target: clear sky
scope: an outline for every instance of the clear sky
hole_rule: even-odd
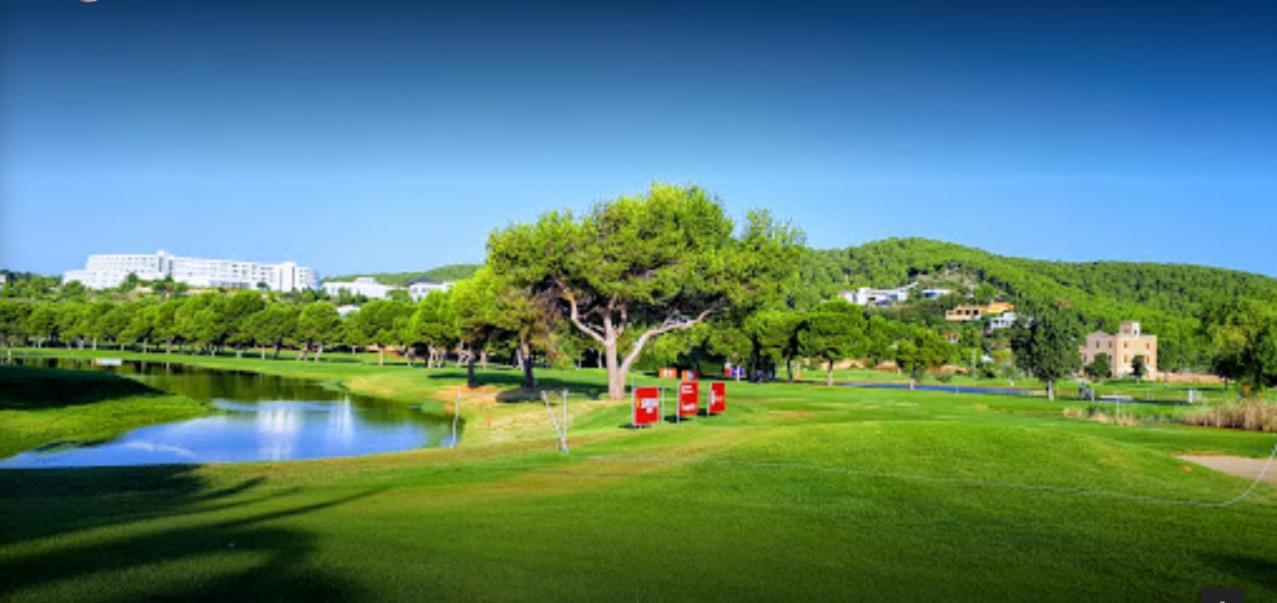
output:
[[[976,245],[1001,253],[1051,259],[1122,259],[1201,263],[1277,274],[1277,2],[869,2],[808,3],[582,2],[573,4],[460,2],[164,0],[0,0],[0,267],[52,273],[79,266],[90,252],[154,252],[278,261],[292,258],[326,273],[405,270],[480,259],[489,230],[557,207],[586,208],[594,201],[643,189],[653,180],[699,184],[715,192],[735,215],[762,205],[802,226],[815,247],[838,247],[891,236],[927,236]]]

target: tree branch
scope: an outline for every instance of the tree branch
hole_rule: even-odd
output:
[[[581,320],[579,310],[575,298],[571,293],[565,292],[563,297],[568,301],[570,309],[570,321],[580,330],[601,344],[605,344],[605,338],[597,329],[585,323]]]
[[[702,322],[718,308],[712,307],[703,311],[694,318],[679,320],[674,316],[667,317],[660,326],[649,329],[640,335],[625,358],[622,364],[623,370],[627,370],[637,358],[650,338],[672,331],[690,328]]]

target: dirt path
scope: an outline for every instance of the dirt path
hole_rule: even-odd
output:
[[[1178,458],[1188,461],[1222,472],[1252,480],[1258,477],[1268,462],[1268,458],[1254,458],[1230,456],[1198,455],[1186,455]],[[1274,461],[1274,466],[1269,468],[1264,480],[1268,484],[1277,485],[1277,461]]]

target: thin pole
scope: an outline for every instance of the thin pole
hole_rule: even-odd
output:
[[[457,430],[460,411],[462,398],[459,388],[456,393],[456,400],[454,404],[454,415],[452,425],[452,439],[450,448],[455,448],[457,444]]]
[[[568,407],[569,393],[567,389],[564,389],[562,393],[563,397],[563,405],[562,412],[563,416],[562,425],[562,447],[565,454],[569,452],[567,437],[569,416]]]

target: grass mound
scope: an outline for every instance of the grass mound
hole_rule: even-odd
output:
[[[105,372],[80,371],[0,366],[0,459],[42,445],[81,443],[105,440],[136,427],[205,415],[212,411],[212,407],[181,396],[168,394],[136,381]]]
[[[32,409],[51,406],[64,406],[93,403],[114,398],[148,395],[162,395],[162,393],[139,382],[106,372],[80,371],[13,366],[0,366],[0,409]]]

